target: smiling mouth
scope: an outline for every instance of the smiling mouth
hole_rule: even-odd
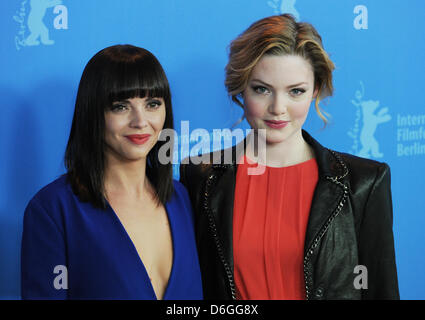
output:
[[[289,121],[283,121],[269,120],[265,120],[263,121],[267,124],[266,125],[274,129],[279,129],[284,127],[288,125]]]
[[[149,134],[134,134],[136,135],[132,135],[124,136],[133,143],[139,145],[141,145],[147,142],[149,139],[151,135]]]

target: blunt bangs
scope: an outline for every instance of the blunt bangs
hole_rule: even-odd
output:
[[[137,97],[143,98],[148,97],[153,98],[155,97],[164,99],[166,103],[171,99],[169,84],[165,73],[158,60],[149,51],[139,48],[134,48],[127,46],[117,46],[114,52],[109,51],[107,57],[109,61],[103,65],[101,83],[100,87],[106,102],[110,104],[115,101],[119,101]]]

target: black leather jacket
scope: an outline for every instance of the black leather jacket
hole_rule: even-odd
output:
[[[304,130],[303,137],[314,151],[319,171],[319,178],[312,202],[305,239],[304,262],[304,274],[307,299],[399,299],[399,295],[392,227],[392,204],[390,184],[390,169],[386,164],[333,151],[323,147]],[[193,164],[193,157],[188,164],[180,164],[180,179],[188,190],[195,213],[195,223],[197,243],[202,274],[205,299],[236,299],[235,290],[233,264],[232,229],[234,195],[238,155],[235,146],[231,150],[233,157],[233,164]],[[355,278],[361,274],[366,277],[366,272],[354,271],[357,264],[367,267],[367,288],[356,289],[354,285]],[[218,156],[224,157],[222,150]]]

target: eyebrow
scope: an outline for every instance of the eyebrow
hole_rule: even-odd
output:
[[[118,100],[112,102],[114,103],[124,103],[131,104],[130,100],[128,99],[124,99],[122,100]],[[161,97],[147,97],[146,100],[147,101],[149,102],[150,101],[157,99],[164,99]]]
[[[120,103],[124,104],[128,104],[130,103],[128,99],[127,101],[126,99],[124,100],[116,100],[112,102],[112,104],[116,104]]]
[[[156,100],[161,99],[165,99],[162,97],[147,97],[147,101]]]
[[[269,85],[268,83],[258,79],[252,79],[251,81],[259,82],[269,87],[270,87],[274,88],[273,87],[270,83]],[[301,83],[293,84],[286,87],[288,88],[292,88],[297,87],[304,84],[309,84],[306,82],[299,82]]]

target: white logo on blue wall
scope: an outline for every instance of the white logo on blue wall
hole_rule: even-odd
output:
[[[273,8],[275,14],[281,14],[288,13],[293,15],[298,22],[300,18],[300,17],[299,13],[295,7],[296,0],[270,0],[267,2],[269,6]]]
[[[23,0],[20,9],[14,17],[14,20],[19,23],[20,27],[17,35],[15,38],[15,43],[18,50],[22,47],[29,46],[36,46],[41,44],[46,45],[53,45],[55,41],[50,38],[48,26],[52,25],[56,29],[68,29],[68,12],[67,7],[62,4],[62,0]],[[47,10],[53,7],[53,13],[56,14],[54,20],[46,25],[44,20]]]
[[[380,108],[380,102],[376,100],[364,100],[365,92],[363,82],[360,82],[360,90],[357,90],[355,94],[355,99],[351,100],[351,102],[356,108],[356,115],[354,127],[347,133],[353,140],[353,144],[350,152],[358,156],[368,158],[379,158],[383,157],[383,153],[380,151],[378,142],[374,135],[378,126],[383,123],[390,121],[392,117],[388,113],[388,107]]]
[[[353,12],[358,15],[354,18],[353,25],[356,30],[368,29],[368,9],[366,6],[362,5],[358,5],[354,8]]]

